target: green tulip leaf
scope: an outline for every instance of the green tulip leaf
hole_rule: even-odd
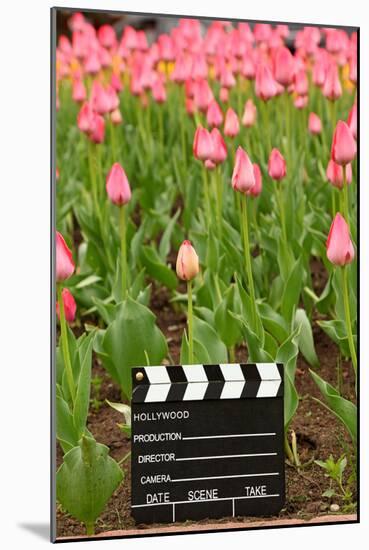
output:
[[[159,365],[167,354],[167,344],[164,336],[155,323],[155,315],[145,306],[127,297],[127,299],[117,306],[117,317],[108,327],[105,331],[99,331],[94,341],[94,348],[105,367],[111,375],[120,385],[126,397],[130,400],[132,387],[131,378],[131,367],[135,366],[146,365],[146,355],[152,365]]]
[[[313,334],[309,319],[308,318],[304,309],[298,308],[295,314],[295,327],[300,326],[300,333],[298,341],[299,348],[302,354],[308,363],[315,368],[319,367],[319,360],[316,354],[314,343]]]
[[[93,531],[93,526],[97,518],[103,511],[112,495],[123,479],[123,472],[116,462],[108,454],[109,450],[107,446],[98,443],[91,437],[83,436],[78,445],[70,450],[64,457],[63,462],[56,474],[56,482],[57,500],[65,510],[78,520],[86,524],[88,535]]]
[[[317,385],[325,400],[326,404],[321,402],[321,404],[327,408],[343,423],[355,444],[357,439],[357,406],[350,401],[342,397],[336,389],[317,375],[314,371],[310,370],[310,373],[314,381]]]

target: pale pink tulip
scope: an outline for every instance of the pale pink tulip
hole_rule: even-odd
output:
[[[357,148],[355,140],[351,131],[346,122],[339,120],[336,126],[333,138],[331,153],[331,157],[336,163],[340,165],[344,165],[348,164],[353,161],[356,155]]]
[[[62,293],[62,297],[64,309],[64,313],[66,321],[70,324],[74,322],[76,313],[77,306],[74,298],[72,294],[68,288],[63,288]],[[59,319],[60,319],[60,312],[59,301],[56,304],[56,312]]]
[[[229,137],[233,138],[237,136],[239,132],[240,129],[238,117],[236,113],[232,108],[228,108],[225,119],[224,128],[224,134]]]
[[[327,257],[331,263],[337,266],[345,266],[353,261],[355,254],[353,245],[351,240],[348,226],[345,220],[340,213],[337,213],[331,225],[326,245],[327,251]]]
[[[56,232],[56,278],[57,282],[63,281],[69,278],[74,273],[75,267],[72,256],[72,252],[68,247],[61,233]]]
[[[177,275],[180,279],[185,281],[189,281],[196,277],[199,272],[199,259],[197,254],[190,241],[185,239],[180,247],[177,258],[176,265],[176,269]]]
[[[235,163],[233,172],[232,177],[232,185],[233,189],[240,192],[245,194],[253,188],[255,184],[254,168],[246,152],[240,147],[238,147],[236,152]]]
[[[128,179],[123,168],[118,162],[114,163],[107,176],[106,181],[106,190],[110,200],[114,204],[120,206],[127,204],[131,198],[131,191]]]
[[[274,148],[271,152],[268,163],[268,172],[270,177],[275,180],[279,181],[286,177],[286,162],[284,158],[278,149]]]

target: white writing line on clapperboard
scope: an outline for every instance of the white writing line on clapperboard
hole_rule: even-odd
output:
[[[234,479],[250,477],[278,476],[280,472],[268,472],[266,473],[256,473],[248,474],[217,476],[197,477],[189,478],[173,479],[169,480],[173,483],[176,482],[201,481],[207,480],[226,479]]]
[[[189,457],[175,458],[175,461],[183,461],[204,460],[208,460],[228,458],[239,458],[254,457],[271,456],[275,456],[277,455],[276,451],[271,453],[260,453],[246,454],[224,455],[205,456]]]
[[[272,432],[268,433],[261,433],[239,434],[233,434],[205,436],[198,436],[184,437],[181,439],[186,440],[191,440],[210,439],[231,438],[253,437],[275,436],[276,434],[275,432]]]
[[[159,502],[147,504],[140,504],[130,506],[133,508],[137,508],[155,506],[171,505],[178,504],[187,504],[189,503],[194,504],[208,502],[223,501],[240,500],[245,499],[268,498],[272,498],[279,497],[279,494],[264,494],[266,495],[245,496],[229,497],[212,499],[194,500],[190,501],[186,500],[171,502],[170,501],[164,502]]]

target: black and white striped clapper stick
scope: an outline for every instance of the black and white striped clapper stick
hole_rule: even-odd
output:
[[[137,523],[169,522],[238,516],[269,516],[278,513],[283,506],[285,495],[284,462],[283,365],[276,363],[187,365],[177,366],[152,366],[132,369],[133,382],[132,401],[132,514]]]

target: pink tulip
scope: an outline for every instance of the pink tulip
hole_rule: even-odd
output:
[[[153,98],[157,103],[162,104],[160,103],[165,103],[167,98],[166,90],[163,82],[161,78],[157,78],[154,83],[152,87],[152,94]]]
[[[110,84],[106,87],[105,93],[109,103],[109,112],[115,111],[119,107],[119,103],[120,103],[119,97],[114,87]]]
[[[240,69],[242,76],[249,80],[253,80],[255,77],[256,70],[254,61],[251,55],[251,53],[247,52],[249,53],[246,53],[241,62],[241,69]]]
[[[73,81],[73,84],[72,97],[74,101],[79,103],[85,101],[86,99],[86,89],[82,80],[81,79],[77,79]]]
[[[93,116],[94,116],[92,107],[90,103],[86,101],[82,106],[78,114],[77,119],[77,123],[79,130],[85,133],[89,133],[92,127],[93,120]]]
[[[326,174],[328,181],[335,187],[339,189],[343,189],[343,167],[337,164],[331,159],[330,159],[327,167]],[[345,167],[346,171],[346,180],[349,185],[352,180],[352,171],[351,164],[347,164]]]
[[[119,108],[118,108],[111,112],[110,116],[111,122],[115,125],[119,125],[122,123],[123,119],[122,120],[122,115]]]
[[[74,273],[75,267],[72,256],[72,252],[68,247],[62,235],[58,232],[56,232],[56,278],[57,282],[63,281],[69,278]]]
[[[180,247],[177,258],[176,265],[176,269],[177,275],[180,279],[185,281],[189,281],[196,277],[199,272],[199,259],[197,254],[195,250],[192,246],[190,240],[185,240]]]
[[[95,75],[100,72],[101,67],[101,63],[97,52],[95,51],[91,51],[85,60],[84,65],[84,69],[87,74]]]
[[[242,124],[246,127],[251,127],[255,124],[257,115],[257,109],[255,105],[252,100],[253,99],[248,99],[246,103],[245,104],[244,111],[242,119]]]
[[[196,81],[194,88],[194,100],[196,107],[201,111],[205,113],[210,103],[214,98],[213,93],[211,89],[207,80],[205,79],[200,79]]]
[[[286,162],[284,158],[278,149],[274,148],[271,152],[268,163],[268,172],[270,177],[275,180],[279,181],[286,177]]]
[[[64,308],[64,312],[65,318],[68,323],[73,323],[75,319],[76,311],[77,308],[75,300],[72,294],[68,288],[63,288],[62,293],[62,297]],[[60,319],[60,311],[59,302],[56,302],[56,312],[59,319]]]
[[[105,130],[105,121],[103,117],[97,113],[93,113],[91,121],[91,125],[89,135],[91,141],[97,144],[104,142]]]
[[[128,179],[122,166],[118,163],[114,163],[107,176],[106,181],[106,190],[109,198],[114,205],[121,206],[127,204],[131,198],[131,191]]]
[[[224,162],[227,157],[227,148],[223,137],[217,128],[213,128],[211,132],[212,146],[211,156],[208,158],[217,165]]]
[[[220,90],[219,95],[220,101],[223,103],[228,103],[229,97],[229,92],[228,88],[222,87]]]
[[[303,69],[298,71],[295,75],[294,82],[294,89],[297,94],[301,96],[306,96],[308,93],[308,87],[309,87],[307,75],[305,69]]]
[[[91,94],[91,103],[93,108],[98,114],[103,115],[110,111],[110,99],[109,95],[106,91],[102,85],[98,80],[94,80],[92,85]]]
[[[356,102],[355,102],[349,113],[347,121],[347,123],[355,139],[357,139],[357,106]]]
[[[318,135],[321,133],[322,129],[322,124],[320,119],[318,115],[313,112],[312,111],[309,115],[308,124],[308,128],[310,133],[314,135]]]
[[[353,245],[351,240],[348,226],[345,220],[340,213],[337,213],[331,225],[326,245],[327,249],[327,257],[331,263],[337,266],[345,266],[353,261],[355,254]]]
[[[116,34],[114,29],[111,25],[105,24],[100,27],[97,32],[97,37],[101,45],[105,48],[113,48],[116,44]]]
[[[339,99],[342,94],[342,89],[338,73],[338,69],[336,63],[332,62],[328,68],[325,81],[322,90],[324,96],[332,101]]]
[[[224,128],[224,134],[229,137],[233,138],[237,136],[240,130],[239,121],[238,117],[236,113],[232,108],[228,108],[225,119]]]
[[[199,160],[204,161],[212,157],[213,147],[213,142],[209,131],[201,126],[198,126],[195,133],[193,145],[193,153],[195,157]]]
[[[216,100],[214,100],[209,104],[207,112],[207,122],[209,126],[214,127],[218,127],[222,124],[223,120],[223,114],[221,110],[219,105]]]
[[[308,97],[307,95],[305,96],[297,96],[294,101],[294,105],[296,108],[296,109],[300,110],[305,109],[308,103]]]
[[[272,98],[277,94],[277,86],[270,69],[264,62],[258,65],[256,72],[255,87],[255,91],[256,95],[264,101],[267,101]]]
[[[246,193],[252,197],[256,197],[260,195],[262,190],[262,176],[260,168],[258,164],[254,163],[253,166],[255,183],[253,187]]]
[[[229,89],[235,86],[236,82],[236,80],[231,70],[229,70],[226,66],[221,73],[220,81],[221,87],[223,87]]]
[[[255,184],[254,168],[246,152],[240,147],[238,147],[236,152],[235,163],[233,172],[232,177],[232,185],[233,189],[240,192],[245,194],[253,188]]]
[[[344,165],[348,164],[353,161],[356,155],[356,149],[357,151],[356,142],[351,131],[346,122],[339,120],[336,126],[333,138],[331,153],[331,157],[336,163],[340,165]]]
[[[123,88],[121,80],[119,74],[113,72],[111,76],[110,85],[119,93]]]
[[[206,169],[211,171],[215,169],[216,168],[216,164],[214,162],[209,159],[207,159],[204,164],[204,165]]]
[[[276,81],[280,83],[283,86],[287,87],[293,82],[295,67],[294,57],[290,51],[287,47],[280,47],[277,51],[275,58],[275,73],[274,71]]]
[[[312,79],[315,86],[321,87],[324,85],[326,78],[326,68],[325,64],[323,60],[317,59],[314,64],[312,74]]]

